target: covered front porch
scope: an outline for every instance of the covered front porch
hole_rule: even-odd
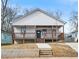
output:
[[[64,26],[57,26],[59,25],[55,26],[57,25],[51,26],[42,25],[40,26],[41,25],[38,25],[34,26],[14,26],[12,27],[13,31],[12,37],[13,35],[12,39],[13,37],[13,43],[16,43],[14,44],[19,43],[19,44],[22,43],[43,43],[56,42],[64,42]],[[62,32],[60,32],[60,28],[62,28]]]

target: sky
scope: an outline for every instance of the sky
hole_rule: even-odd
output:
[[[61,11],[62,13],[62,17],[64,20],[64,21],[68,22],[69,19],[67,18],[69,18],[71,14],[69,14],[73,11],[78,11],[78,7],[77,9],[78,5],[78,1],[76,0],[9,0],[8,5],[12,7],[17,7],[21,9],[21,10],[26,9],[30,9],[28,10],[35,8],[39,8],[50,12],[57,11]],[[65,28],[69,28],[69,24],[67,23],[65,26]],[[67,30],[64,31],[67,32],[71,29]]]

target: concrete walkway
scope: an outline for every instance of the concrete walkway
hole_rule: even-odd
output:
[[[64,44],[68,45],[77,52],[78,52],[78,43],[66,43]]]
[[[51,46],[49,44],[45,43],[38,43],[36,44],[40,50],[40,48],[46,48],[44,49],[49,48],[50,50]]]

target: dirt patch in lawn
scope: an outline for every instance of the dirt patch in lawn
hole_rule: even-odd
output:
[[[11,45],[7,45],[1,46],[1,48],[6,49],[33,49],[38,48],[36,44],[32,43],[34,44],[30,43],[26,43],[28,44],[19,44]]]
[[[58,57],[77,57],[78,55],[78,53],[73,49],[69,46],[64,44],[65,43],[53,43],[49,45],[52,47],[53,56]]]

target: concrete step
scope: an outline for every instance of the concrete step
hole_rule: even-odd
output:
[[[40,55],[52,55],[52,53],[40,53]]]
[[[52,50],[40,50],[39,52],[40,56],[44,57],[47,56],[52,56]]]
[[[51,52],[53,50],[40,50],[40,52]]]
[[[52,51],[50,51],[42,52],[44,51],[40,52],[41,53],[52,53]]]
[[[40,52],[40,54],[51,54],[53,52],[51,51],[42,52],[44,51]]]
[[[52,55],[40,55],[40,57],[52,57]]]

